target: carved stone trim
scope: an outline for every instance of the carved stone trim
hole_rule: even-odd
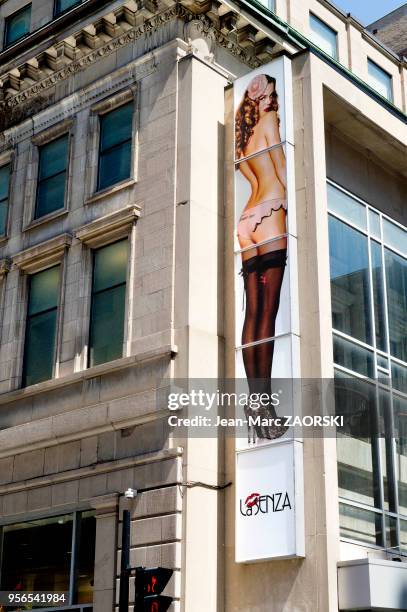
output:
[[[4,278],[6,276],[10,269],[10,260],[8,259],[4,259],[0,260],[0,280]]]
[[[104,114],[118,107],[134,100],[135,91],[130,88],[113,95],[94,104],[91,108],[91,112],[100,115]]]
[[[133,225],[139,217],[140,213],[140,206],[133,205],[102,217],[78,229],[75,235],[81,242],[92,248],[97,248],[104,245],[119,239],[127,237]]]
[[[170,8],[148,19],[143,23],[112,39],[107,43],[96,49],[92,50],[78,60],[73,60],[67,65],[60,69],[55,70],[53,74],[37,82],[20,93],[10,96],[4,103],[6,108],[12,108],[54,86],[61,81],[87,68],[94,63],[116,51],[120,47],[127,45],[161,27],[164,27],[167,23],[180,16],[185,15],[185,9],[179,5],[175,5]],[[1,79],[6,79],[6,75]]]
[[[13,257],[13,264],[17,266],[22,271],[29,274],[38,272],[53,265],[58,264],[62,259],[66,250],[71,244],[72,240],[72,236],[66,233],[57,237],[25,250]]]
[[[1,77],[5,98],[0,107],[6,112],[41,94],[58,83],[81,71],[114,52],[119,48],[125,46],[162,28],[175,19],[180,19],[187,23],[192,21],[201,23],[202,31],[206,38],[211,39],[251,68],[255,68],[262,64],[256,54],[253,44],[241,47],[234,33],[229,32],[217,11],[218,3],[214,2],[207,6],[204,2],[197,12],[177,2],[162,12],[151,15],[151,11],[155,9],[152,2],[146,9],[133,11],[130,21],[128,14],[125,18],[128,24],[135,24],[125,32],[118,33],[121,28],[117,28],[109,15],[101,18],[107,35],[112,35],[111,40],[103,44],[94,25],[90,24],[58,45],[45,50],[41,55],[46,55],[48,64],[54,72],[44,78],[44,71],[40,69],[39,58],[32,58]],[[35,67],[37,81],[33,84],[24,87],[24,75],[28,74],[27,63],[32,71]],[[90,50],[78,58],[77,43],[81,38]],[[64,67],[57,60],[61,56],[65,62]],[[185,0],[188,4],[193,5],[189,0]],[[208,12],[198,14],[200,10]],[[255,37],[254,28],[251,37]]]
[[[13,161],[14,151],[9,149],[1,153],[0,154],[0,167],[8,164],[12,162]]]
[[[51,127],[45,129],[39,133],[35,135],[32,139],[33,144],[37,146],[41,146],[61,136],[65,133],[69,132],[73,125],[74,121],[73,119],[67,119]]]

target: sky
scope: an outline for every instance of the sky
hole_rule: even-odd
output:
[[[333,3],[343,10],[345,12],[349,12],[365,26],[373,22],[404,4],[406,0],[333,0]]]

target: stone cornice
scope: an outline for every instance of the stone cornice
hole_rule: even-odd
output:
[[[12,261],[19,269],[26,273],[35,273],[60,262],[66,250],[70,245],[72,241],[72,236],[66,233],[27,249],[14,256]]]
[[[178,19],[187,24],[194,23],[203,36],[212,40],[214,44],[224,48],[248,66],[254,68],[269,60],[274,53],[280,49],[277,43],[228,6],[215,1],[187,0],[178,1],[161,11],[157,11],[157,4],[152,0],[137,3],[131,0],[118,9],[99,18],[92,24],[88,25],[9,71],[0,77],[0,95],[2,99],[0,110],[5,117],[27,102],[33,103],[42,98],[60,82],[87,68],[125,46],[164,27],[170,22]]]
[[[91,248],[97,248],[112,241],[121,239],[127,236],[132,226],[137,220],[140,214],[140,209],[138,205],[133,205],[109,214],[83,226],[77,230],[75,234],[76,238]]]

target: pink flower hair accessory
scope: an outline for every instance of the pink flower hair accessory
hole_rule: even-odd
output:
[[[247,93],[249,98],[254,101],[261,97],[266,89],[268,84],[268,80],[264,74],[261,74],[254,77],[250,82],[247,88]]]

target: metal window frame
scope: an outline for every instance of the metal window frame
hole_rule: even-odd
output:
[[[27,301],[26,308],[25,327],[24,336],[23,355],[21,375],[21,385],[24,389],[27,386],[25,381],[26,365],[26,354],[28,335],[28,329],[27,322],[35,317],[51,311],[56,311],[56,317],[55,332],[52,371],[51,376],[49,380],[55,376],[56,364],[56,360],[58,353],[58,340],[60,325],[60,321],[58,315],[60,312],[61,300],[61,296],[63,285],[63,281],[65,277],[64,270],[65,266],[61,262],[56,265],[53,265],[28,276],[28,280]],[[29,315],[29,304],[31,296],[31,287],[32,277],[41,272],[58,267],[59,269],[59,283],[57,297],[57,305],[46,309],[33,315]]]
[[[312,27],[312,20],[316,20],[320,24],[328,31],[334,35],[335,41],[335,55],[328,54],[328,52],[321,48],[322,52],[326,53],[336,61],[340,60],[339,59],[338,44],[338,33],[335,29],[325,22],[322,18],[317,15],[313,11],[309,11],[309,25],[311,34],[316,34]],[[317,44],[314,42],[315,46]]]
[[[109,111],[98,115],[99,124],[98,161],[96,188],[96,193],[103,191],[120,182],[115,183],[102,187],[100,186],[101,172],[101,166],[102,156],[111,151],[127,143],[128,143],[131,153],[133,138],[133,121],[130,125],[130,136],[124,140],[102,150],[102,123],[105,118],[112,113],[116,112],[126,106],[132,106],[132,118],[134,115],[134,99],[121,104]],[[132,155],[130,158],[130,176],[121,180],[127,180],[131,178],[132,174]]]
[[[384,96],[391,104],[394,100],[394,91],[393,76],[383,68],[375,61],[368,56],[367,57],[368,81],[371,77],[369,70],[369,66],[371,66],[378,70],[382,74],[389,79],[390,91],[390,97]],[[376,89],[371,83],[370,82],[370,86]]]
[[[339,497],[339,503],[381,513],[383,545],[375,548],[400,551],[401,536],[400,520],[406,520],[405,515],[400,513],[398,484],[397,461],[397,447],[395,437],[394,414],[394,396],[406,399],[407,395],[393,388],[392,383],[391,367],[392,361],[407,368],[407,363],[391,355],[390,346],[387,287],[385,261],[385,248],[406,260],[405,254],[397,250],[393,245],[389,245],[384,239],[383,220],[387,220],[398,227],[407,234],[407,228],[384,213],[380,211],[327,176],[326,182],[357,202],[365,206],[366,210],[366,230],[334,211],[330,210],[328,201],[328,214],[367,237],[368,245],[369,287],[369,307],[372,324],[372,346],[332,327],[333,334],[372,352],[374,357],[374,368],[375,380],[335,363],[336,370],[357,378],[371,382],[376,385],[376,411],[380,411],[379,396],[381,388],[389,392],[389,406],[390,412],[389,419],[391,443],[391,450],[390,461],[392,468],[393,492],[396,512],[387,511],[384,506],[384,474],[381,455],[380,440],[375,440],[376,452],[378,460],[378,472],[381,509],[375,509],[351,500]],[[376,336],[374,308],[372,254],[372,240],[381,247],[381,260],[384,317],[386,340],[386,351],[378,349],[376,345]],[[397,546],[388,548],[386,540],[386,516],[396,518],[396,528]],[[383,384],[378,377],[378,372],[386,372],[377,364],[378,356],[386,358],[389,364],[388,379],[389,384]],[[380,238],[371,232],[369,211],[379,214],[380,232]],[[341,541],[347,541],[361,545],[362,541],[341,537]],[[366,546],[372,546],[371,543],[365,543]]]
[[[74,601],[76,599],[77,589],[78,549],[78,539],[80,535],[81,522],[83,513],[89,511],[85,510],[76,510],[63,515],[55,514],[45,516],[42,518],[56,518],[59,516],[65,516],[66,514],[72,516],[71,556],[71,560],[69,572],[69,602],[68,606],[58,607],[35,608],[36,612],[61,612],[65,611],[76,612],[93,612],[93,603],[75,604]],[[0,525],[0,586],[1,584],[1,573],[3,561],[3,552],[4,530],[5,525]],[[19,521],[29,523],[36,519],[29,519],[25,521]],[[12,526],[14,523],[10,523]]]
[[[54,19],[63,15],[72,10],[84,2],[86,0],[75,0],[75,3],[71,5],[71,6],[63,10],[58,10],[58,8],[60,4],[60,0],[54,0],[53,13],[53,17]]]
[[[107,244],[95,249],[92,249],[92,264],[91,287],[90,301],[89,322],[88,342],[87,363],[87,368],[92,367],[90,364],[92,341],[93,312],[94,296],[98,295],[119,287],[125,286],[127,291],[129,276],[129,268],[130,268],[128,260],[126,266],[126,276],[125,280],[95,292],[93,286],[94,279],[96,255],[98,251],[117,243],[127,241],[127,249],[131,248],[129,236],[128,238],[123,238]],[[127,300],[127,295],[125,295],[125,307]]]
[[[31,32],[30,27],[31,29],[32,6],[32,2],[27,3],[27,4],[5,18],[4,38],[3,43],[3,49],[10,47],[20,41],[24,38],[30,35]],[[30,26],[27,32],[15,40],[13,41],[8,41],[8,37],[9,33],[11,19],[15,17],[19,14],[27,10],[29,7],[30,11]]]
[[[43,144],[39,147],[38,158],[38,166],[37,173],[38,177],[36,187],[35,202],[33,219],[35,220],[43,218],[56,212],[64,209],[66,204],[67,184],[69,173],[70,143],[69,132],[65,132],[57,137]],[[39,192],[41,184],[64,173],[65,173],[64,188],[64,199],[63,206],[41,215],[38,214]],[[67,147],[65,163],[65,168],[43,179],[40,178],[42,154],[45,148],[58,140],[61,140],[66,139],[67,143]]]
[[[8,217],[9,213],[9,207],[10,189],[12,170],[12,165],[10,161],[9,162],[1,165],[0,170],[4,168],[8,168],[7,190],[7,194],[4,198],[0,199],[0,205],[5,202],[7,207],[4,224],[4,232],[0,232],[0,238],[3,238],[7,236]]]

